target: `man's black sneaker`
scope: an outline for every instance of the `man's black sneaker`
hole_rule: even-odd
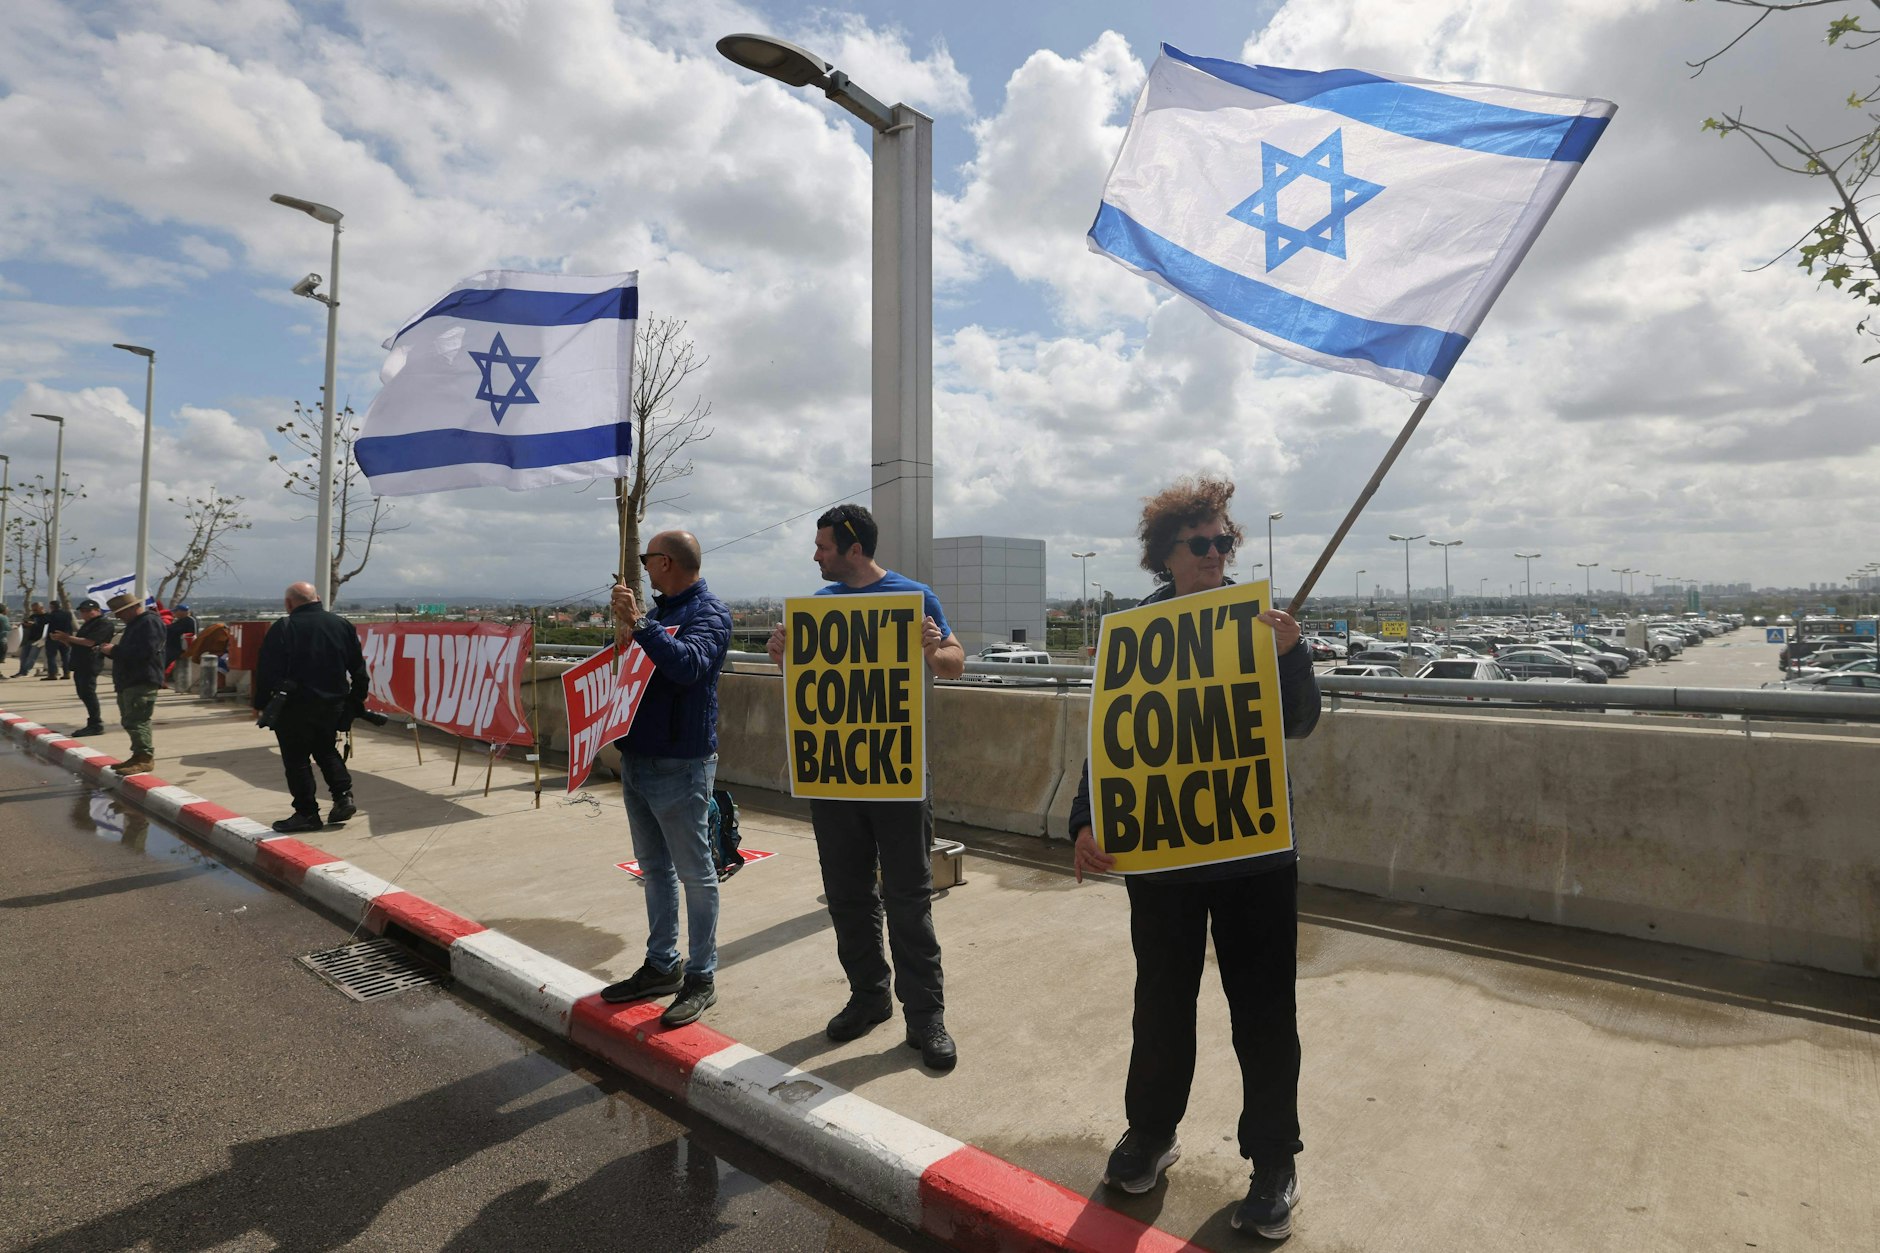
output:
[[[71,732],[71,737],[84,737],[94,735],[103,734],[105,729],[102,725],[94,724],[89,724]]]
[[[1247,1198],[1237,1207],[1230,1223],[1235,1230],[1250,1228],[1264,1238],[1278,1240],[1288,1238],[1292,1229],[1292,1215],[1299,1202],[1299,1186],[1293,1159],[1287,1158],[1269,1165],[1256,1164]]]
[[[626,1003],[680,992],[684,984],[681,965],[676,965],[669,970],[661,970],[648,963],[644,964],[628,979],[611,984],[601,991],[602,999],[609,1003]]]
[[[846,1042],[858,1038],[868,1033],[874,1026],[886,1021],[892,1016],[892,1004],[871,1005],[852,1000],[829,1021],[826,1027],[826,1036],[833,1041]]]
[[[921,1051],[923,1063],[931,1069],[946,1071],[955,1067],[957,1060],[957,1051],[954,1041],[941,1021],[937,1020],[920,1028],[910,1025],[907,1035],[907,1045]]]
[[[310,814],[296,813],[288,818],[274,821],[271,825],[274,832],[287,834],[321,830],[324,824],[317,812]]]
[[[716,1002],[715,983],[713,977],[688,975],[684,977],[681,993],[661,1015],[661,1024],[667,1027],[680,1027],[694,1022]]]
[[[357,814],[357,809],[351,793],[347,792],[336,796],[325,821],[330,825],[342,824]]]
[[[1182,1155],[1178,1139],[1172,1135],[1160,1140],[1150,1138],[1132,1128],[1126,1132],[1112,1151],[1103,1176],[1104,1184],[1134,1194],[1147,1193],[1159,1183],[1163,1173]]]

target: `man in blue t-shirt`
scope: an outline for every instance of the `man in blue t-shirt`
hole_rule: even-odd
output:
[[[931,918],[931,801],[855,801],[816,799],[811,802],[812,822],[839,959],[851,986],[849,1003],[826,1025],[830,1040],[855,1040],[892,1015],[890,966],[881,944],[884,903],[892,968],[892,993],[902,1004],[909,1046],[920,1049],[927,1067],[950,1071],[957,1061],[956,1045],[945,1028],[940,947]],[[964,649],[950,630],[938,598],[930,587],[879,566],[874,559],[879,529],[869,510],[845,503],[819,516],[814,557],[823,577],[832,581],[818,595],[921,592],[925,606],[922,645],[928,669],[938,678],[957,678],[964,670]],[[783,664],[785,629],[779,624],[767,645],[772,662]]]

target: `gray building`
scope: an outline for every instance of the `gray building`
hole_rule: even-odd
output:
[[[990,642],[1024,642],[1043,650],[1045,643],[1045,541],[993,536],[935,537],[934,542],[934,586],[954,632],[972,657]]]

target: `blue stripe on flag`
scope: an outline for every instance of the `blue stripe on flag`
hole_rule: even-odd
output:
[[[1408,138],[1504,156],[1582,163],[1602,136],[1609,118],[1541,113],[1462,98],[1354,70],[1302,71],[1193,56],[1165,43],[1162,51],[1175,59],[1229,83],[1291,103],[1320,109]]]
[[[544,326],[577,325],[605,319],[633,320],[637,318],[637,285],[591,293],[572,293],[514,289],[468,289],[453,291],[397,332],[400,336],[425,319],[438,316],[511,325]]]
[[[424,470],[463,464],[495,464],[517,469],[534,469],[574,463],[584,463],[631,455],[632,423],[625,423],[527,435],[515,435],[447,429],[421,431],[392,436],[362,437],[354,446],[360,468],[369,476]]]
[[[1161,275],[1171,287],[1211,309],[1261,331],[1325,355],[1367,361],[1386,368],[1444,380],[1469,342],[1466,336],[1429,327],[1377,321],[1343,313],[1224,268],[1185,249],[1141,225],[1125,213],[1106,202],[1102,203],[1089,235],[1104,250],[1129,266]]]

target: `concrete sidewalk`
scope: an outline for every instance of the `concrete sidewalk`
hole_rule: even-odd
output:
[[[1302,1203],[1292,1249],[1880,1249],[1880,984],[1536,924],[1385,903],[1361,895],[1303,888],[1299,998],[1304,1045]],[[1141,1199],[1109,1194],[1097,1185],[1106,1154],[1121,1130],[1131,979],[1126,902],[1119,882],[1072,882],[1063,845],[943,827],[968,843],[967,883],[939,895],[935,907],[961,1064],[949,1075],[927,1073],[891,1024],[850,1045],[829,1044],[821,1025],[844,1000],[804,805],[740,788],[745,846],[779,854],[750,866],[724,887],[718,1004],[704,1022],[746,1045],[1207,1248],[1258,1246],[1227,1226],[1247,1181],[1232,1140],[1240,1093],[1222,999],[1203,992],[1202,1057],[1178,1163],[1164,1187]],[[624,976],[641,961],[645,922],[636,881],[613,865],[632,856],[617,790],[604,783],[567,798],[555,773],[535,811],[527,765],[499,761],[490,797],[481,797],[483,757],[472,748],[454,788],[450,746],[429,741],[418,765],[409,733],[361,735],[355,764],[361,817],[310,837],[323,849],[604,980]],[[288,812],[277,752],[239,708],[165,693],[156,718],[157,774],[218,804],[263,820]],[[0,684],[0,706],[56,729],[78,725],[80,709],[66,684]],[[117,731],[85,742],[116,757],[128,752]],[[1301,815],[1302,845],[1311,854],[1311,814]]]

